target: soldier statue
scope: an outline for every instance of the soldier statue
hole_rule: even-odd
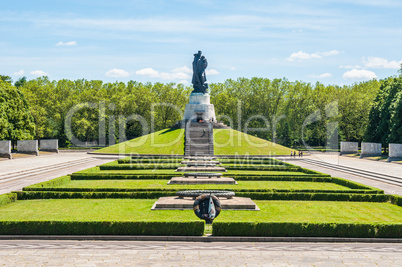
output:
[[[207,78],[206,80],[205,68],[206,69],[208,64],[206,59],[205,56],[203,56],[201,51],[198,51],[198,53],[194,55],[194,59],[192,64],[193,68],[193,75],[192,79],[193,89],[194,87],[193,93],[204,93],[202,94],[208,93],[208,85],[206,82]]]

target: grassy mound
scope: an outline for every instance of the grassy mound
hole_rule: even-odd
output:
[[[95,153],[131,154],[164,154],[168,155],[173,154],[177,154],[182,155],[184,152],[184,129],[165,129],[160,131],[149,134],[118,144],[111,146],[95,151]]]
[[[144,154],[165,155],[169,155],[173,154],[178,155],[183,155],[184,151],[184,145],[185,133],[184,129],[165,129],[160,131],[146,135],[118,144],[101,149],[94,152],[95,153],[128,154]],[[214,129],[214,145],[215,155],[290,155],[291,149],[278,144],[231,129]]]
[[[215,155],[280,155],[290,155],[292,149],[283,146],[257,137],[255,137],[239,131],[231,129],[214,129],[214,151]]]

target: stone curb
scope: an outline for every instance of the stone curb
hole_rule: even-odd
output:
[[[137,236],[95,235],[81,236],[73,235],[69,236],[65,235],[0,235],[0,240],[69,240],[102,241],[165,241],[188,242],[310,242],[317,243],[315,242],[334,243],[402,243],[402,238],[348,238],[326,237],[248,237],[202,236]]]

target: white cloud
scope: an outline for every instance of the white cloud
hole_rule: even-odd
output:
[[[230,71],[231,70],[233,71],[237,69],[234,67],[230,67]]]
[[[318,54],[321,54],[323,56],[327,56],[336,55],[340,54],[340,51],[334,50],[330,50],[332,51],[328,51],[324,52]]]
[[[206,69],[206,71],[205,71],[207,75],[218,75],[219,73],[217,70],[213,69]]]
[[[36,71],[31,71],[30,73],[31,75],[40,76],[48,76],[48,73],[45,72],[41,70],[34,70]]]
[[[348,69],[361,69],[364,68],[359,65],[340,65],[339,68]]]
[[[151,68],[145,68],[140,70],[139,70],[135,72],[135,74],[143,76],[152,77],[150,78],[155,78],[159,76],[159,72]]]
[[[392,60],[394,61],[388,61],[387,59],[378,57],[366,57],[368,58],[363,58],[363,62],[366,67],[371,68],[383,68],[398,69],[401,67],[402,61],[402,60],[398,62],[399,61]]]
[[[309,75],[309,77],[316,78],[327,78],[332,77],[332,74],[330,73],[322,73],[324,74],[316,75]]]
[[[182,79],[186,79],[190,77],[189,75],[183,72],[169,73],[163,72],[159,74],[159,77],[164,80],[171,80]]]
[[[138,75],[144,76],[152,78],[159,78],[163,80],[176,80],[181,79],[179,80],[189,79],[190,77],[189,73],[192,73],[192,70],[186,67],[182,67],[180,68],[176,68],[174,69],[170,72],[160,72],[151,68],[145,68],[134,72]]]
[[[105,75],[108,77],[120,78],[123,77],[129,77],[130,74],[126,71],[122,69],[112,68],[114,69],[112,69],[108,71],[107,71]]]
[[[344,78],[342,79],[355,80],[369,80],[376,79],[377,77],[377,76],[374,72],[366,70],[364,70],[352,69],[352,70],[345,72],[342,77]]]
[[[16,76],[23,76],[25,72],[23,71],[25,70],[20,69],[22,70],[17,71],[19,72],[14,72],[13,75]]]
[[[75,41],[63,42],[61,41],[57,43],[56,46],[73,46],[77,45],[77,42]]]
[[[303,60],[315,58],[320,58],[322,57],[315,53],[311,54],[310,54],[300,51],[299,52],[293,53],[285,60],[292,61],[299,60]]]
[[[287,58],[285,59],[288,61],[298,61],[312,59],[320,59],[327,56],[336,55],[340,53],[339,51],[335,50],[330,50],[332,51],[318,52],[309,54],[305,52],[301,51],[293,53]]]
[[[183,72],[188,74],[192,74],[192,69],[189,68],[185,66],[181,67],[172,69],[172,72]]]

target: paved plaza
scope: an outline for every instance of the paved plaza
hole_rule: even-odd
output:
[[[5,241],[0,241],[0,265],[7,266],[326,266],[402,266],[402,244],[340,243],[235,243],[181,242],[151,242],[129,241]]]
[[[118,159],[118,156],[105,156],[89,154],[85,152],[62,152],[58,154],[54,153],[48,153],[38,156],[30,156],[8,160],[0,160],[0,194],[9,193],[12,191],[22,190],[23,187],[46,181],[75,172],[100,165]]]
[[[402,182],[402,164],[390,163],[391,162],[376,161],[346,156],[340,156],[335,154],[323,153],[316,154],[313,154],[302,158],[312,159],[343,166],[350,167],[371,172],[399,177]],[[306,168],[329,174],[333,177],[343,178],[384,190],[384,193],[389,194],[397,194],[402,196],[402,187],[384,182],[379,181],[352,174],[315,165],[303,161],[296,157],[296,159],[289,159],[289,157],[280,158],[293,164]]]

